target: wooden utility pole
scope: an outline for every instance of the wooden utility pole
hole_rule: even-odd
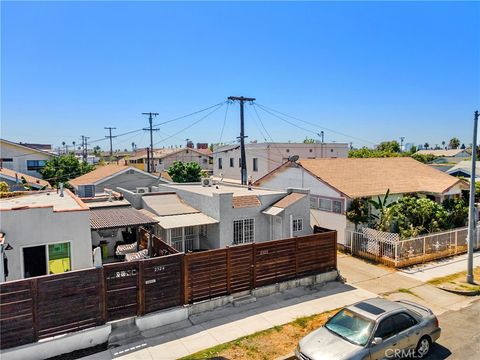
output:
[[[247,102],[252,102],[256,100],[255,98],[248,98],[241,96],[240,97],[236,96],[230,96],[227,100],[235,101],[239,101],[240,105],[240,128],[241,128],[239,137],[240,141],[241,157],[241,184],[246,186],[247,182],[247,173],[246,162],[245,143],[244,139],[247,137],[244,133],[244,102],[249,101]]]
[[[106,136],[106,138],[109,138],[110,142],[110,162],[112,162],[113,156],[113,148],[112,139],[116,137],[117,136],[112,136],[112,130],[116,129],[116,127],[105,127],[103,128],[109,130],[109,135]]]
[[[142,129],[150,132],[150,157],[147,166],[147,171],[150,173],[154,172],[154,167],[153,146],[153,131],[158,131],[159,129],[157,128],[153,129],[153,117],[155,117],[159,115],[158,113],[146,112],[148,113],[142,113],[142,115],[148,115],[149,117],[149,128]]]

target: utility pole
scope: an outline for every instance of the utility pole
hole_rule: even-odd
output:
[[[113,154],[113,150],[112,139],[116,137],[117,136],[112,136],[112,130],[116,129],[116,127],[105,127],[103,128],[109,130],[109,135],[106,136],[106,138],[109,138],[110,142],[110,162],[112,162]]]
[[[479,112],[475,110],[474,116],[473,139],[472,147],[471,170],[470,183],[469,206],[468,246],[467,271],[467,282],[474,285],[473,264],[473,252],[475,244],[476,236],[476,225],[475,202],[475,190],[476,168],[477,135],[477,131],[478,123]]]
[[[83,135],[81,136],[82,144],[82,157],[84,162],[87,162],[88,152],[88,145],[87,140],[91,137],[88,137]]]
[[[246,138],[244,131],[244,101],[252,102],[256,100],[255,98],[248,98],[241,96],[240,97],[236,96],[230,96],[227,100],[235,101],[239,101],[240,105],[240,127],[241,127],[239,140],[240,138],[241,158],[241,184],[246,186],[247,182],[247,171],[246,162],[245,143],[244,139]]]
[[[400,152],[401,152],[405,151],[403,149],[403,145],[405,137],[400,137],[401,142],[400,145]]]
[[[150,157],[147,166],[147,171],[151,174],[154,170],[153,148],[153,131],[158,131],[159,129],[157,128],[153,129],[153,117],[155,117],[160,114],[156,113],[148,112],[146,113],[142,113],[142,115],[148,115],[149,117],[149,128],[145,128],[142,130],[150,131]]]
[[[85,137],[83,134],[81,137],[82,143],[81,148],[82,146],[82,159],[85,159]]]
[[[324,150],[323,152],[324,136],[324,132],[323,130],[319,133],[316,134],[321,138],[321,158],[323,158],[324,154],[323,156]]]

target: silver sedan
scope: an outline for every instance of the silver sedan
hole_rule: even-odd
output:
[[[436,317],[430,309],[410,301],[391,301],[379,298],[375,298],[356,303],[341,310],[327,321],[325,325],[301,339],[295,353],[298,360],[344,360],[371,359],[422,358],[428,354],[431,346],[440,336],[441,330]]]

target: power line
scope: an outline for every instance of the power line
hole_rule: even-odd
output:
[[[225,127],[226,123],[227,115],[230,103],[231,102],[227,102],[227,106],[225,112],[224,119],[220,135],[220,139],[218,143],[221,144]]]
[[[227,102],[222,102],[224,103],[218,104],[216,108],[205,115],[199,119],[195,121],[189,125],[183,128],[177,132],[171,135],[166,138],[160,140],[153,145],[155,145],[160,144],[158,143],[164,142],[169,139],[173,137],[192,127],[206,118],[210,115],[219,110]]]
[[[259,106],[262,110],[292,125],[301,129],[318,135],[318,133],[308,129],[302,127],[285,119],[280,117],[272,112],[274,112],[290,118],[304,123],[314,127],[324,129],[333,133],[346,137],[351,138],[365,143],[376,144],[373,142],[368,140],[353,136],[322,126],[287,114],[261,104],[255,102],[255,105]]]

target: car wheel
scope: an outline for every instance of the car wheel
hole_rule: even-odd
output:
[[[423,358],[427,356],[430,350],[431,346],[431,341],[429,337],[427,336],[423,336],[419,341],[416,348],[416,354],[417,358]]]

